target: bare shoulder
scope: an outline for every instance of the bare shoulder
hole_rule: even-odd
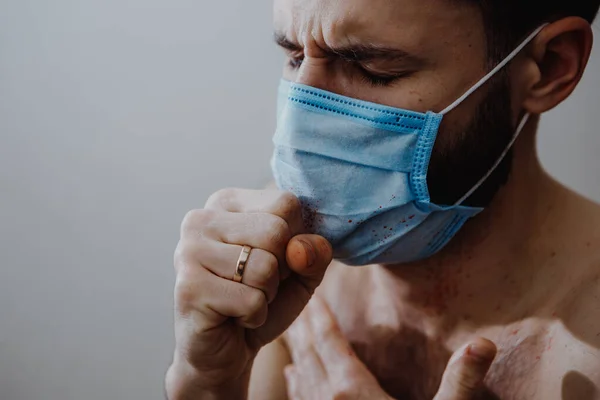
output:
[[[571,271],[566,282],[570,290],[563,299],[562,308],[565,317],[564,321],[568,324],[576,323],[582,330],[587,331],[597,340],[592,341],[600,347],[600,205],[579,196],[576,202],[577,213],[573,216],[573,220],[566,236],[565,244],[569,257],[564,260],[565,264],[564,268],[567,273]]]
[[[565,280],[568,290],[558,306],[557,311],[553,316],[556,320],[553,324],[555,333],[552,353],[555,358],[552,363],[560,375],[563,398],[579,398],[600,399],[600,205],[586,199],[578,198],[579,205],[576,215],[576,228],[571,230],[570,240],[566,241],[566,245],[570,248],[569,257],[565,266],[566,271]]]

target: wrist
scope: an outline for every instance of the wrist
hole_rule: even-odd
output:
[[[219,386],[206,386],[199,372],[191,366],[178,363],[173,363],[167,372],[165,382],[165,389],[168,400],[243,400],[247,399],[249,383],[249,373],[240,378]]]

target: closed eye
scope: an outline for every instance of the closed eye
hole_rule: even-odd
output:
[[[288,56],[287,64],[290,69],[295,70],[299,69],[301,66],[304,60],[304,56],[295,56],[297,57],[292,56]]]

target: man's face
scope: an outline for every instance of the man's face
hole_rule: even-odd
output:
[[[486,38],[481,15],[477,7],[458,5],[453,0],[275,0],[274,21],[276,39],[287,54],[283,75],[285,79],[366,101],[422,112],[431,111],[439,112],[459,97],[488,72]],[[510,104],[510,90],[507,74],[501,75],[477,92],[444,119],[432,157],[428,178],[432,200],[440,204],[451,204],[468,191],[487,171],[500,155],[512,135],[514,125]],[[508,170],[504,164],[469,203],[473,205],[487,205],[507,176]]]

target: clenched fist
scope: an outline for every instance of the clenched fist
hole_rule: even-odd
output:
[[[183,221],[180,240],[175,255],[177,278],[175,293],[175,319],[176,348],[173,363],[167,374],[167,394],[171,400],[193,398],[242,398],[246,396],[252,363],[261,348],[281,335],[300,314],[321,282],[332,257],[331,245],[322,237],[305,233],[300,202],[292,194],[280,191],[256,191],[228,189],[216,193],[208,201],[204,209],[190,212]]]

